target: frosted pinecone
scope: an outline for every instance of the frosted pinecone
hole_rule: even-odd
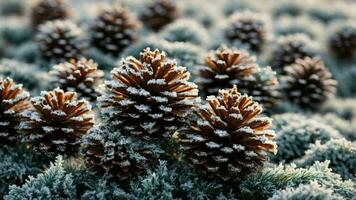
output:
[[[270,118],[258,116],[262,111],[262,107],[248,96],[239,94],[235,85],[232,89],[226,90],[220,90],[218,96],[208,96],[206,105],[199,106],[197,110],[197,118],[188,129],[179,132],[179,139],[187,161],[199,171],[216,175],[220,177],[224,180],[232,180],[241,179],[243,176],[252,172],[268,160],[268,155],[276,153],[276,145],[272,140],[275,132],[269,129],[271,122]]]
[[[91,30],[91,41],[93,45],[105,52],[117,55],[125,48],[130,45],[137,40],[137,30],[140,24],[134,17],[130,15],[129,11],[128,11],[121,7],[115,6],[113,7],[108,7],[101,12],[92,25]]]
[[[328,42],[328,46],[331,52],[335,54],[337,57],[344,58],[351,58],[355,56],[356,50],[356,24],[349,23],[349,24],[340,25],[339,27],[335,28],[330,36],[329,35]]]
[[[238,12],[232,15],[228,20],[227,26],[224,30],[224,35],[226,39],[232,42],[237,42],[247,46],[250,49],[254,51],[260,51],[267,38],[267,26],[266,22],[261,15],[250,12],[244,11],[246,12]]]
[[[73,58],[77,58],[81,55],[82,51],[85,46],[85,42],[82,37],[82,31],[77,25],[70,21],[63,21],[58,20],[54,21],[50,21],[44,24],[40,25],[39,32],[36,37],[40,52],[43,57],[49,60],[63,61],[67,61]]]
[[[60,88],[66,91],[72,91],[77,92],[79,96],[83,98],[87,98],[92,101],[96,100],[96,99],[99,94],[97,90],[98,85],[101,83],[101,79],[104,75],[104,71],[98,70],[98,65],[92,60],[90,60],[83,58],[79,60],[72,59],[68,62],[65,62],[54,66],[50,74],[53,78],[52,82],[53,82],[55,86]]]
[[[250,55],[245,51],[238,50],[234,48],[228,48],[225,46],[221,46],[220,48],[206,56],[204,65],[200,66],[199,71],[199,77],[197,81],[201,87],[200,87],[206,96],[211,95],[217,94],[218,90],[221,89],[231,88],[235,84],[239,85],[240,81],[246,77],[251,76],[253,72],[258,66],[256,63],[256,58]]]
[[[22,85],[15,84],[11,78],[1,79],[0,77],[0,144],[12,144],[16,143],[19,138],[18,132],[16,128],[18,124],[21,120],[20,114],[27,109],[29,105],[27,101],[29,97],[29,93],[22,90]]]
[[[112,74],[112,80],[105,83],[106,89],[106,93],[99,99],[103,114],[112,124],[133,135],[149,136],[153,137],[158,136],[168,136],[174,133],[186,117],[191,110],[198,95],[198,90],[196,85],[188,81],[190,75],[186,68],[176,65],[175,60],[166,59],[166,55],[158,50],[152,51],[147,47],[140,55],[138,59],[129,56],[121,61],[119,67],[113,69]]]
[[[42,92],[41,96],[31,98],[31,103],[34,109],[25,111],[22,115],[24,119],[19,126],[20,131],[23,133],[23,142],[34,148],[38,153],[42,153],[49,156],[53,156],[57,154],[75,155],[78,152],[80,144],[80,138],[94,125],[94,117],[91,113],[91,105],[86,100],[76,100],[76,92],[65,92],[59,88],[48,92]]]
[[[322,60],[318,58],[313,58],[307,57],[303,59],[297,59],[295,64],[285,68],[286,75],[282,79],[284,86],[283,86],[285,93],[289,100],[297,104],[303,108],[314,108],[319,106],[329,98],[334,95],[337,82],[332,77],[332,75],[329,71],[325,66]]]
[[[144,23],[146,25],[150,28],[156,31],[160,29],[166,25],[169,24],[179,17],[179,10],[175,4],[172,0],[154,0],[147,4],[146,6],[142,12],[140,17],[141,19]]]
[[[65,0],[40,0],[31,10],[31,23],[34,28],[48,21],[57,20],[61,20],[66,19],[70,16],[69,6],[67,5]]]
[[[279,72],[280,73],[284,73],[284,68],[294,63],[298,58],[313,57],[315,54],[313,48],[312,41],[306,35],[302,34],[297,34],[293,35],[290,35],[282,37],[281,37],[272,51],[270,56],[269,63],[275,71]]]

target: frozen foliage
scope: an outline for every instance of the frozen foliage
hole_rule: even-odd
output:
[[[336,140],[333,139],[322,145],[318,140],[316,144],[310,145],[310,148],[301,159],[297,160],[296,163],[299,166],[303,167],[311,165],[316,161],[321,161],[330,160],[330,168],[332,168],[333,172],[340,174],[344,179],[355,179],[356,171],[356,144],[348,141],[344,139],[340,139]]]
[[[161,32],[160,34],[162,38],[168,40],[166,41],[175,42],[188,42],[196,45],[200,45],[203,46],[207,44],[209,40],[209,35],[207,31],[204,27],[194,20],[188,19],[180,19],[171,24],[166,26]]]
[[[309,119],[292,114],[283,114],[279,115],[274,115],[274,129],[276,132],[276,139],[278,147],[278,151],[276,156],[271,159],[275,162],[289,162],[304,155],[304,153],[309,147],[309,145],[314,143],[319,139],[323,144],[332,138],[338,138],[342,137],[339,132],[330,126],[321,123],[312,119]]]
[[[302,184],[300,185],[296,188],[287,188],[283,190],[279,191],[278,191],[268,200],[300,200],[304,199],[313,200],[341,200],[345,199],[340,196],[341,195],[334,194],[332,190],[324,187],[317,183],[312,181],[308,184]]]
[[[0,2],[0,14],[3,15],[22,15],[25,11],[25,5],[24,5],[22,0],[4,0]]]
[[[322,163],[318,162],[311,166],[306,168],[298,168],[294,165],[289,165],[285,166],[281,165],[275,166],[270,166],[265,168],[261,171],[255,173],[249,176],[244,180],[242,182],[239,187],[241,191],[241,200],[255,200],[266,199],[273,196],[276,191],[291,187],[296,187],[302,184],[306,184],[311,181],[315,181],[324,187],[332,190],[334,193],[342,196],[346,199],[352,199],[356,190],[355,182],[349,181],[343,181],[340,175],[333,173],[331,168],[328,167],[330,161],[327,161]]]
[[[26,178],[30,175],[34,175],[38,173],[42,170],[42,162],[35,156],[34,152],[30,151],[24,147],[18,146],[15,148],[11,148],[3,144],[0,148],[0,199],[8,192],[8,187],[13,184],[20,185],[24,183]]]
[[[36,199],[56,199],[69,200],[76,199],[76,188],[73,182],[74,182],[72,174],[68,173],[64,170],[62,157],[58,156],[55,163],[51,163],[51,166],[46,170],[43,173],[39,174],[35,177],[30,176],[26,183],[21,186],[11,186],[9,194],[4,197],[7,200]]]
[[[139,57],[141,51],[146,48],[155,49],[159,49],[166,52],[170,48],[169,46],[169,42],[158,37],[153,35],[149,35],[148,37],[142,38],[137,43],[130,46],[124,50],[121,56],[122,57],[132,56],[135,57]]]
[[[38,51],[38,45],[34,41],[30,41],[22,44],[17,47],[16,51],[13,52],[13,58],[21,62],[32,63],[39,64],[41,61],[40,57],[40,53]],[[46,66],[46,68],[49,68],[49,66]]]
[[[168,46],[167,51],[167,55],[171,58],[176,60],[178,65],[186,67],[191,73],[195,72],[196,65],[200,62],[201,62],[202,53],[204,53],[200,48],[194,45],[189,43],[180,42],[176,42],[174,43],[170,43]]]
[[[95,61],[98,65],[99,69],[106,71],[110,71],[116,66],[117,62],[116,58],[111,55],[105,53],[96,48],[89,48],[89,49],[85,51],[85,56]]]
[[[26,25],[19,22],[10,21],[0,27],[0,37],[1,37],[8,43],[14,45],[19,45],[27,41],[31,40],[32,36],[32,31]]]
[[[277,18],[287,16],[294,17],[301,16],[299,15],[303,14],[303,5],[300,3],[302,2],[297,0],[295,1],[284,0],[282,1],[275,2],[272,9],[273,9],[273,16]]]
[[[356,97],[356,82],[355,84],[356,76],[356,65],[350,67],[350,69],[346,69],[339,74],[337,78],[339,80],[338,85],[337,91],[340,97]]]

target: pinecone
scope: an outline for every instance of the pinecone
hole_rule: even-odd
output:
[[[282,79],[284,86],[283,86],[286,94],[290,101],[294,102],[303,108],[314,108],[318,106],[325,101],[334,94],[337,82],[333,78],[332,80],[332,75],[321,60],[317,58],[307,57],[303,59],[297,59],[295,64],[285,68],[286,75]]]
[[[192,124],[190,128],[179,133],[179,140],[185,153],[185,157],[191,165],[195,167],[199,171],[213,174],[220,177],[224,180],[236,180],[242,178],[243,176],[252,172],[263,164],[268,158],[268,154],[276,154],[276,145],[271,139],[275,136],[274,131],[268,129],[272,121],[267,117],[260,117],[259,115],[262,111],[262,107],[248,96],[239,94],[236,85],[232,89],[226,90],[219,90],[218,96],[209,96],[207,99],[208,105],[198,106],[197,113],[197,118],[196,122]]]
[[[274,70],[280,73],[284,73],[284,67],[288,66],[294,63],[296,59],[301,58],[309,57],[313,57],[315,53],[314,52],[310,44],[311,43],[312,43],[308,37],[306,35],[302,34],[294,34],[296,35],[291,35],[283,37],[278,42],[271,54],[270,63]]]
[[[120,66],[116,68],[112,71],[112,81],[106,82],[106,86],[107,92],[99,99],[103,114],[107,117],[107,120],[121,129],[131,134],[135,135],[156,137],[157,136],[168,136],[174,133],[179,125],[183,122],[193,106],[198,94],[198,90],[196,85],[188,81],[190,75],[186,68],[177,66],[175,60],[166,59],[166,55],[158,50],[152,51],[147,47],[140,55],[139,59],[132,57],[128,57],[122,60]]]
[[[112,7],[104,9],[94,22],[91,29],[91,40],[93,45],[105,52],[117,55],[126,47],[137,40],[137,30],[139,26],[139,22],[130,15],[128,11],[120,7]]]
[[[229,19],[228,24],[224,31],[225,38],[232,42],[236,41],[246,46],[250,49],[254,51],[260,51],[263,45],[267,39],[267,34],[266,23],[262,16],[249,12],[239,12],[232,15]]]
[[[201,91],[202,90],[206,96],[212,95],[216,95],[219,89],[223,89],[230,88],[235,84],[239,84],[242,79],[246,77],[251,76],[254,70],[259,67],[257,66],[255,57],[250,56],[246,51],[241,51],[234,48],[227,48],[226,46],[222,46],[214,52],[210,53],[205,59],[205,65],[201,66],[199,70],[199,77],[197,81],[201,87]]]
[[[348,25],[340,28],[333,33],[328,40],[328,44],[329,48],[337,57],[344,58],[351,58],[355,55],[356,51],[356,26]]]
[[[253,97],[253,99],[264,106],[268,108],[272,108],[277,103],[280,98],[279,89],[279,83],[275,72],[269,66],[264,68],[259,68],[254,71],[252,75],[244,78],[238,85],[239,89],[242,94],[247,94]]]
[[[160,29],[166,25],[169,24],[179,17],[179,11],[176,5],[170,0],[155,0],[146,6],[146,7],[143,11],[140,18],[148,27],[156,31]]]
[[[99,94],[99,93],[96,89],[101,82],[101,78],[105,75],[103,71],[97,69],[98,65],[92,60],[88,60],[83,58],[77,61],[73,59],[68,62],[65,62],[54,66],[54,70],[50,72],[54,79],[53,81],[56,86],[66,91],[73,91],[78,93],[79,97],[86,98],[94,102]]]
[[[39,49],[43,57],[49,60],[53,59],[57,61],[67,61],[73,58],[78,58],[80,55],[85,45],[84,41],[81,37],[82,35],[82,31],[77,25],[70,21],[63,21],[58,20],[54,21],[50,21],[43,24],[39,26],[39,32],[36,37],[38,43]]]
[[[18,127],[23,134],[22,142],[32,145],[37,152],[42,153],[49,156],[53,156],[57,154],[61,154],[72,155],[77,153],[80,145],[79,140],[94,124],[94,118],[92,114],[89,114],[91,110],[90,104],[84,100],[76,100],[76,92],[65,92],[58,88],[49,92],[42,92],[41,96],[37,97],[31,98],[33,109],[25,111],[22,115],[24,119]]]
[[[84,144],[83,152],[87,165],[91,168],[98,174],[104,174],[112,177],[116,177],[121,179],[125,179],[140,172],[146,165],[148,160],[151,156],[151,152],[142,146],[138,146],[139,143],[126,136],[121,135],[120,132],[109,130],[106,124],[102,124],[91,129],[83,139],[83,146]]]
[[[29,93],[22,90],[22,85],[16,85],[11,78],[0,79],[0,138],[1,144],[15,144],[18,138],[16,127],[21,120],[20,113],[27,109],[29,105],[27,101],[29,97]]]
[[[59,20],[67,19],[70,15],[69,6],[67,5],[65,0],[41,0],[32,8],[31,13],[31,23],[34,28],[38,27],[39,25],[44,23],[48,21]]]

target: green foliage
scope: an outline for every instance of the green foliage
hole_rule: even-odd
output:
[[[32,30],[24,24],[14,23],[10,23],[12,24],[7,24],[1,27],[0,32],[0,37],[2,37],[6,42],[11,44],[14,45],[19,45],[27,41],[31,40],[32,36]]]
[[[355,83],[356,77],[356,65],[354,66],[353,66],[349,69],[347,69],[340,73],[337,79],[339,80],[338,82],[338,86],[337,91],[340,97],[355,97],[356,95],[356,81]]]
[[[302,158],[296,161],[296,165],[303,167],[311,165],[316,161],[321,161],[330,160],[330,166],[334,172],[339,174],[345,179],[354,179],[356,172],[356,144],[343,139],[333,140],[333,139],[322,145],[319,141],[318,141],[310,147],[310,148]]]
[[[283,190],[279,191],[276,192],[270,200],[300,200],[304,199],[313,200],[340,200],[345,199],[340,196],[332,193],[334,192],[330,189],[326,188],[322,186],[316,182],[312,182],[308,184],[302,184],[296,188],[287,188]]]
[[[93,59],[97,64],[98,62],[98,68],[105,71],[110,71],[116,66],[117,62],[117,58],[115,58],[112,56],[103,52],[96,48],[91,48],[87,50],[86,51],[85,53],[88,58]]]
[[[25,9],[23,0],[2,0],[0,4],[0,14],[5,15],[22,15],[24,13]]]
[[[350,99],[334,99],[330,101],[329,101],[322,107],[321,112],[323,114],[327,113],[331,113],[335,114],[344,119],[351,121],[355,119],[356,119],[356,99],[348,98]]]
[[[328,167],[329,161],[321,163],[317,161],[314,165],[307,168],[297,168],[294,164],[285,166],[281,165],[275,166],[270,166],[265,168],[260,171],[249,176],[244,180],[242,182],[239,187],[241,191],[242,200],[246,199],[253,200],[268,199],[266,198],[272,197],[275,192],[290,187],[296,187],[302,184],[306,184],[311,181],[315,181],[325,187],[334,191],[334,193],[342,196],[346,199],[351,199],[356,191],[356,186],[354,182],[350,181],[342,181],[340,175],[333,173],[331,169]]]

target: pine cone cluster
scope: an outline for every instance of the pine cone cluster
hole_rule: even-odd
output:
[[[303,59],[297,59],[295,64],[285,68],[286,76],[283,77],[284,89],[286,94],[290,101],[294,102],[303,108],[314,108],[318,106],[329,98],[334,95],[337,82],[333,79],[331,74],[324,64],[322,60],[315,58],[307,57]]]
[[[146,25],[150,28],[156,31],[160,29],[166,25],[169,24],[179,17],[179,10],[175,4],[170,0],[154,0],[148,4],[145,8],[141,14],[140,18],[144,23]]]
[[[91,29],[91,41],[93,45],[105,52],[117,55],[125,48],[137,40],[137,30],[139,26],[139,22],[131,16],[129,12],[123,8],[115,6],[117,7],[113,7],[107,8],[102,11],[94,22]]]
[[[104,76],[104,72],[98,69],[98,65],[92,60],[88,60],[84,58],[78,60],[73,59],[68,62],[61,63],[54,66],[54,70],[50,72],[53,78],[54,85],[66,91],[73,91],[77,93],[79,97],[86,98],[92,101],[96,100],[99,93],[96,89],[101,82],[101,78]]]
[[[88,165],[90,167],[98,174],[104,174],[109,176],[118,178],[122,179],[126,179],[132,175],[138,174],[144,168],[147,163],[148,159],[151,155],[151,152],[142,146],[138,147],[135,146],[136,142],[137,141],[133,141],[129,138],[122,135],[116,131],[112,131],[103,125],[98,126],[93,128],[84,136],[83,141],[84,148],[83,149],[83,154]],[[135,150],[133,154],[133,149]],[[137,155],[132,155],[135,153]]]
[[[216,175],[224,180],[236,180],[242,178],[243,176],[252,172],[263,164],[268,158],[268,154],[276,154],[276,144],[271,140],[275,136],[274,131],[268,129],[272,121],[268,118],[258,116],[262,111],[262,107],[247,96],[239,93],[235,85],[232,89],[226,90],[220,90],[217,97],[211,96],[207,98],[208,105],[198,106],[197,113],[197,121],[193,122],[190,128],[179,133],[179,139],[185,154],[186,160],[199,171]]]
[[[39,32],[36,37],[39,46],[39,50],[43,57],[49,60],[54,60],[65,61],[69,60],[73,58],[78,58],[82,52],[83,48],[85,44],[82,38],[82,31],[77,25],[72,22],[67,20],[64,21],[58,20],[54,21],[50,21],[43,24],[39,26]]]
[[[351,58],[355,55],[356,51],[356,26],[353,26],[349,25],[340,28],[333,33],[328,40],[328,45],[330,50],[337,56],[341,58]]]
[[[186,68],[177,66],[177,64],[174,60],[166,59],[166,55],[158,50],[152,51],[148,48],[142,51],[138,60],[132,56],[122,60],[119,67],[113,69],[111,81],[106,82],[106,93],[101,97],[99,97],[100,105],[103,114],[112,124],[133,135],[140,135],[144,137],[168,136],[174,133],[179,126],[190,111],[198,95],[198,90],[196,85],[188,81],[190,75]]]
[[[225,46],[221,46],[220,48],[206,56],[204,65],[200,66],[199,73],[199,78],[197,81],[201,87],[201,89],[206,96],[212,95],[216,95],[219,89],[223,89],[230,88],[235,84],[239,85],[242,79],[252,75],[253,71],[259,66],[256,63],[256,58],[251,56],[245,51],[238,50],[234,48],[228,48]]]
[[[70,14],[69,7],[66,3],[65,0],[41,0],[32,8],[31,13],[31,22],[33,27],[35,28],[41,24],[42,24],[48,21],[58,20],[62,20],[68,18]]]
[[[87,101],[83,100],[76,100],[76,93],[72,92],[65,92],[58,88],[49,92],[42,92],[41,96],[37,97],[31,98],[32,110],[28,110],[22,113],[24,120],[20,123],[19,128],[23,135],[23,142],[30,145],[38,152],[50,156],[60,154],[72,155],[77,153],[80,145],[79,139],[94,125],[94,118],[91,113],[91,107]]]
[[[27,109],[29,105],[27,101],[29,97],[29,93],[22,90],[22,85],[16,85],[10,77],[5,79],[0,79],[0,144],[12,144],[16,143],[17,139],[19,139],[18,134],[17,127],[21,119],[20,114]]]
[[[254,51],[260,51],[267,38],[267,34],[266,23],[264,19],[260,16],[250,12],[240,12],[232,15],[229,19],[228,24],[224,31],[225,38],[233,42],[237,41],[243,45],[246,45],[250,49]]]
[[[312,43],[309,38],[305,35],[301,34],[294,34],[296,35],[291,35],[283,37],[278,42],[275,48],[272,52],[271,54],[270,63],[269,63],[273,68],[275,70],[280,73],[284,73],[284,67],[288,66],[292,64],[296,61],[296,59],[308,57],[312,57],[314,56],[314,52],[311,47],[310,43]]]

